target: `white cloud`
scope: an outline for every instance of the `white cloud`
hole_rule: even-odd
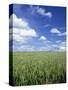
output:
[[[39,51],[58,51],[56,52],[61,51],[65,51],[66,49],[66,42],[64,41],[65,42],[59,41],[58,41],[55,43],[48,40],[47,39],[44,43],[43,41],[43,47],[42,45],[39,49]]]
[[[57,36],[65,36],[66,34],[66,32],[61,33],[63,32],[59,32],[61,31],[56,28],[53,28],[49,31],[52,33],[57,34]]]
[[[19,48],[20,47],[16,48],[19,50],[17,51],[23,51],[21,50],[26,51],[35,51],[35,50],[34,46],[28,45],[23,45]]]
[[[51,12],[45,10],[45,9],[38,6],[34,7],[32,6],[29,8],[33,8],[30,10],[32,10],[32,14],[37,13],[40,15],[49,17],[50,18],[53,16]]]
[[[53,26],[49,24],[47,24],[43,26],[46,27],[44,28],[51,27]]]
[[[61,41],[62,40],[57,40],[56,43],[60,43]]]
[[[13,34],[17,34],[21,36],[22,37],[37,37],[37,34],[35,30],[30,28],[28,29],[24,28],[26,29],[14,28],[13,29]]]
[[[51,33],[60,34],[60,31],[56,28],[52,28],[50,31]]]
[[[60,47],[59,48],[60,51],[65,51],[66,49],[67,48],[62,46]]]
[[[52,13],[50,12],[48,12],[44,15],[47,16],[50,18],[52,17]]]
[[[28,28],[30,29],[24,29],[20,31],[20,35],[24,37],[24,36],[29,37],[36,37],[37,35],[36,31],[34,29]]]
[[[66,34],[66,32],[62,33],[59,33],[58,36],[65,36]]]
[[[9,34],[10,32],[10,37],[13,32],[13,39],[19,42],[26,42],[27,39],[28,41],[29,37],[33,38],[31,37],[37,37],[37,33],[36,33],[35,29],[31,28],[28,23],[28,22],[20,18],[19,18],[14,14],[13,13],[10,17],[10,21],[9,22],[10,26],[12,26],[12,28],[10,28]],[[11,39],[12,37],[9,38]],[[13,22],[13,26],[12,24]]]
[[[56,48],[58,45],[57,44],[53,44],[52,47]]]
[[[25,19],[18,18],[15,14],[12,14],[10,17],[9,24],[10,26],[18,28],[23,28],[27,27],[28,29],[28,24]]]
[[[43,46],[41,47],[40,47],[38,51],[49,51],[50,49],[49,45],[48,47],[44,46]]]
[[[60,46],[66,47],[66,42],[64,42],[66,41],[62,42],[61,41]]]
[[[26,41],[26,39],[22,37],[18,34],[13,34],[13,40],[17,41],[18,42],[25,43]]]
[[[31,46],[30,47],[29,42],[33,37],[37,37],[37,35],[36,30],[30,27],[29,24],[25,19],[19,18],[14,14],[13,13],[10,17],[9,23],[10,27],[10,32],[9,30],[10,35],[9,39],[12,40],[13,38],[13,50],[18,51],[33,51],[34,50],[33,46]],[[24,44],[25,44],[25,45],[24,46]],[[17,46],[16,47],[16,45],[17,45]],[[18,45],[19,45],[19,46],[18,47]]]
[[[37,40],[41,40],[38,42],[42,43],[40,42],[43,41],[42,44],[42,46],[37,47],[33,45],[33,47],[29,42],[29,40],[33,39],[33,37],[37,37],[38,35],[35,29],[34,29],[30,27],[28,22],[26,20],[19,18],[14,14],[10,16],[10,20],[9,23],[11,27],[12,25],[12,28],[10,28],[10,33],[9,31],[10,35],[10,39],[12,39],[12,32],[13,34],[13,50],[24,51],[37,51],[35,50],[42,51],[65,51],[66,47],[66,45],[65,47],[66,42],[63,42],[57,41],[56,44],[53,44],[51,41],[47,40],[48,39],[44,36],[42,36]],[[51,28],[51,33],[54,33],[58,35],[59,36],[64,36],[65,34],[60,32],[58,29],[54,28],[52,30]],[[19,43],[19,46],[21,42],[21,46],[16,47],[14,43],[15,43],[16,40],[18,46]],[[41,10],[42,13],[45,11]],[[12,24],[13,21],[13,26]],[[38,12],[40,12],[39,10]]]
[[[36,11],[37,13],[45,16],[45,10],[43,8],[37,7],[36,6]]]
[[[46,40],[48,39],[44,36],[42,36],[38,39],[41,40]]]
[[[53,44],[52,46],[54,50],[55,47],[55,51],[65,51],[66,49],[66,42],[64,41],[65,42],[61,42],[63,41],[59,42],[57,44]]]

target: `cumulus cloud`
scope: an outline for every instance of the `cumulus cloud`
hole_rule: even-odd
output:
[[[23,45],[19,47],[15,47],[14,46],[14,50],[16,48],[17,51],[35,51],[35,50],[34,46],[28,45]]]
[[[45,9],[38,6],[35,7],[31,6],[30,5],[32,12],[32,14],[38,13],[39,15],[46,16],[50,18],[53,16],[52,13],[53,12],[47,11]]]
[[[60,43],[61,41],[62,40],[57,40],[56,43]]]
[[[9,34],[11,35],[9,36],[10,41],[13,40],[13,50],[15,50],[15,51],[18,50],[19,51],[23,50],[23,51],[28,51],[29,50],[30,51],[30,50],[33,50],[33,47],[28,45],[29,42],[32,38],[37,37],[37,33],[36,30],[30,27],[29,23],[26,20],[18,17],[15,14],[13,14],[10,16],[9,25],[10,26]],[[18,45],[21,45],[21,46],[18,46]],[[25,46],[24,46],[25,43]],[[17,45],[17,46],[16,45]],[[27,45],[27,46],[26,46]]]
[[[66,42],[64,41],[65,42],[60,41],[62,42],[59,41],[57,44],[53,44],[52,46],[54,50],[55,49],[54,51],[65,51],[66,49]]]
[[[30,28],[28,29],[24,28],[26,29],[13,28],[13,34],[18,34],[22,37],[37,37],[37,34],[35,30]]]
[[[30,39],[27,37],[37,37],[37,33],[36,33],[35,29],[31,28],[28,23],[28,22],[20,18],[19,18],[14,14],[13,13],[10,17],[10,21],[9,22],[10,26],[13,26],[10,28],[10,32],[9,30],[10,34],[14,33],[13,34],[13,39],[17,41],[24,42],[26,42],[24,41]],[[27,39],[26,40],[26,38],[27,38]],[[10,36],[11,36],[11,35],[10,35]]]
[[[61,47],[63,46],[59,47],[60,52],[61,51],[65,51],[66,49],[66,47]]]
[[[38,39],[41,40],[46,40],[48,39],[44,36],[42,36]]]
[[[20,35],[24,37],[26,36],[27,37],[36,37],[37,35],[36,31],[34,29],[28,28],[30,29],[24,29],[20,31]]]
[[[38,14],[45,15],[45,10],[44,9],[39,7],[35,7],[36,9],[36,11]]]
[[[51,33],[56,34],[58,35],[56,36],[65,36],[66,34],[66,32],[62,32],[64,33],[60,32],[60,30],[56,28],[52,28],[50,31]]]
[[[29,27],[28,26],[28,24],[26,20],[24,19],[19,18],[14,14],[13,13],[10,17],[9,24],[10,27],[23,28]]]
[[[39,36],[38,35],[35,29],[31,27],[30,26],[28,22],[24,19],[18,17],[14,14],[13,13],[10,17],[9,26],[10,24],[10,32],[9,30],[10,36],[10,40],[14,39],[13,40],[13,50],[22,51],[65,51],[66,47],[66,42],[62,42],[61,40],[58,40],[54,43],[50,41],[44,36],[42,36],[44,35],[40,36],[39,40],[38,38],[35,37]],[[62,36],[66,35],[65,31],[64,33],[59,32],[61,31],[56,28],[53,28],[49,31],[52,33],[57,35],[58,36]],[[37,13],[43,15],[46,11],[41,8],[40,9],[38,8],[39,9]],[[33,38],[35,38],[36,38],[36,43],[35,41],[35,45],[32,44],[33,42]],[[34,46],[38,44],[37,43],[37,41],[39,46]],[[47,27],[50,25],[45,26]],[[30,43],[31,42],[31,45]],[[19,45],[21,46],[18,46]]]
[[[64,41],[65,42],[59,41],[55,42],[57,43],[53,42],[52,42],[48,40],[47,40],[43,42],[43,47],[42,45],[39,49],[39,51],[58,51],[56,52],[60,51],[58,52],[63,51],[63,53],[66,49],[66,42]]]
[[[65,42],[61,42],[59,46],[59,48],[61,51],[65,51],[66,49],[66,42],[64,41]]]
[[[52,13],[50,12],[48,12],[44,15],[47,16],[50,18],[52,17]]]
[[[52,25],[48,24],[44,25],[45,28],[52,27]]]
[[[50,31],[51,33],[60,34],[60,31],[56,28],[52,28]]]
[[[58,36],[65,36],[66,34],[66,32],[62,32],[64,33],[59,33]]]

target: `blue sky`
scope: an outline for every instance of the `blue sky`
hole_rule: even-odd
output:
[[[10,19],[9,20],[10,36],[10,45],[12,41],[12,31],[13,33],[13,51],[65,51],[66,47],[66,8],[64,7],[60,7],[48,6],[32,5],[27,5],[17,4],[13,4],[15,5],[10,5],[9,12],[10,10],[9,17]]]

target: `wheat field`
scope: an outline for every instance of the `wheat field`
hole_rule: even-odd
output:
[[[66,53],[64,52],[13,52],[13,82],[14,86],[29,85],[37,85],[46,84],[61,83],[65,83],[66,81]]]

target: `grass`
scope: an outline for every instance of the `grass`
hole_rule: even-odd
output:
[[[60,83],[65,83],[66,81],[66,53],[64,52],[14,52],[13,55],[13,84],[17,86],[20,85],[20,86],[23,85],[32,85],[45,84]]]

